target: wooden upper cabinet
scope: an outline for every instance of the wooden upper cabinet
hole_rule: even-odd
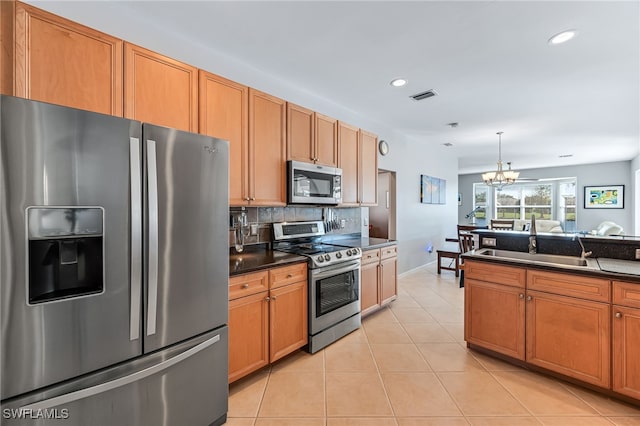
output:
[[[248,202],[252,205],[280,206],[286,204],[285,176],[286,172],[286,101],[251,88],[249,88],[249,198]]]
[[[124,98],[124,116],[128,118],[187,131],[198,132],[198,99],[198,69],[170,58],[129,43],[124,44],[124,79],[125,83]]]
[[[337,120],[288,102],[287,107],[287,159],[336,167],[338,162],[337,124]]]
[[[315,152],[315,114],[313,111],[291,103],[287,103],[287,159],[305,162],[315,162],[316,157]]]
[[[224,139],[229,141],[229,204],[234,205],[244,205],[248,196],[248,87],[207,72],[200,70],[199,77],[199,132],[207,135]]]
[[[316,163],[324,165],[336,167],[338,163],[338,120],[318,113],[315,113],[315,139],[316,143],[315,148],[315,153]]]
[[[372,206],[377,205],[377,174],[378,170],[377,163],[377,136],[364,130],[360,130],[360,136],[359,141],[360,145],[359,152],[359,200],[361,205]]]
[[[342,170],[342,206],[354,206],[359,205],[358,192],[358,161],[359,139],[358,137],[359,129],[355,127],[342,122],[338,122],[338,147],[339,151],[338,160],[338,165]]]
[[[121,40],[22,3],[15,2],[15,36],[13,57],[14,63],[14,77],[13,92],[15,96],[113,115],[122,116],[123,107],[122,88],[122,66],[123,44]],[[3,63],[3,92],[9,93],[10,70],[5,69],[11,63]],[[10,19],[11,8],[3,4],[3,25]],[[10,43],[3,39],[3,50],[10,48]],[[10,59],[11,55],[3,51],[3,59]]]

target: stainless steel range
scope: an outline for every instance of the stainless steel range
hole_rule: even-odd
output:
[[[360,248],[348,248],[331,245],[323,242],[322,237],[325,233],[323,221],[312,221],[308,222],[294,222],[274,223],[274,236],[276,241],[274,249],[309,257],[309,338],[308,351],[314,353],[360,327],[360,260],[362,254]]]

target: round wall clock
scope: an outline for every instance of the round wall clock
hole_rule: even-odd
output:
[[[389,151],[389,147],[388,143],[384,140],[380,140],[379,143],[379,151],[381,155],[387,155]]]

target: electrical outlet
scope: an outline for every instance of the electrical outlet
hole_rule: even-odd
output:
[[[496,238],[482,238],[482,245],[484,246],[488,246],[495,247],[496,245]]]
[[[258,224],[250,224],[250,235],[253,236],[257,236],[258,234]]]
[[[346,225],[346,221],[345,219],[341,219],[340,224],[340,228],[343,229],[344,229]]]
[[[640,260],[640,249],[636,249],[635,252],[635,258],[636,260]]]

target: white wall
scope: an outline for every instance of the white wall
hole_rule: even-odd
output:
[[[634,235],[640,235],[640,154],[631,161],[630,168],[630,181],[635,183],[635,191],[629,192],[633,198],[634,214]]]
[[[397,212],[397,238],[400,242],[399,247],[399,272],[403,272],[435,260],[435,250],[441,247],[446,237],[456,237],[458,180],[457,171],[457,159],[443,146],[435,141],[414,141],[403,139],[387,139],[391,149],[387,156],[379,157],[379,168],[396,172]],[[446,179],[446,205],[420,204],[419,186],[421,174]],[[432,253],[427,252],[429,245],[434,249]]]
[[[127,13],[127,2],[96,2],[40,1],[26,0],[30,4],[141,46],[298,104],[373,132],[389,142],[390,152],[387,156],[379,158],[379,168],[397,172],[397,238],[399,242],[399,260],[398,271],[401,273],[435,260],[435,249],[441,245],[445,236],[456,236],[457,178],[457,160],[439,141],[427,140],[410,140],[385,124],[373,121],[359,113],[314,93],[312,88],[296,87],[277,76],[266,74],[257,67],[220,53],[216,49],[216,42],[224,44],[224,40],[214,41],[205,46],[176,34],[169,33],[167,28],[160,28],[152,21],[139,14]],[[420,204],[419,195],[420,174],[425,174],[447,180],[447,205],[432,205]],[[425,251],[430,244],[435,248],[432,254]],[[216,24],[213,16],[212,25]]]
[[[609,220],[622,225],[626,235],[634,235],[634,213],[638,213],[634,205],[635,182],[631,177],[632,161],[627,161],[571,166],[520,170],[520,177],[535,178],[546,178],[577,177],[577,230],[592,230],[603,221]],[[624,209],[584,209],[584,185],[590,186],[609,185],[625,185]],[[458,210],[458,217],[459,223],[465,223],[469,221],[463,217],[473,208],[473,183],[482,182],[480,174],[459,175],[459,184],[460,190],[463,195],[463,204]]]

